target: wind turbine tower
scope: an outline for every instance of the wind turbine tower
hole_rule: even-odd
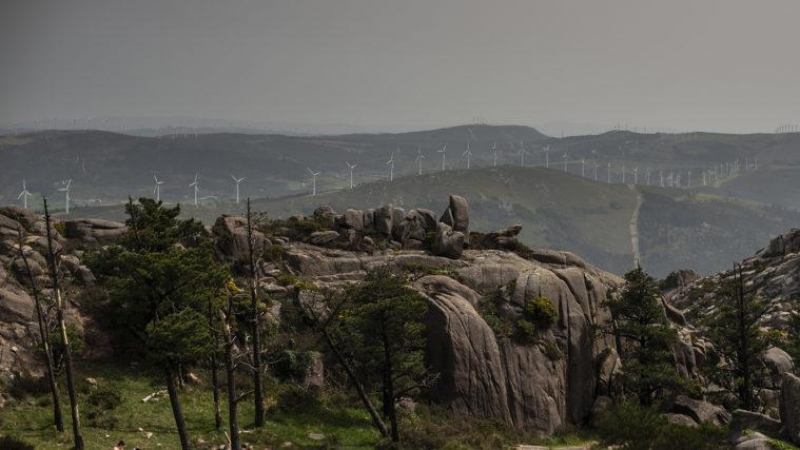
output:
[[[198,174],[196,171],[196,174],[194,178],[194,180],[189,186],[189,187],[193,187],[194,195],[194,206],[197,206],[197,200],[198,200],[197,196],[199,189],[199,183]]]
[[[346,162],[349,169],[350,175],[350,189],[353,189],[354,185],[353,178],[353,171],[357,166],[357,164],[353,163],[352,165],[350,162]]]
[[[393,181],[393,169],[394,165],[393,152],[392,153],[389,160],[385,163],[390,166],[390,182]]]
[[[497,165],[497,145],[495,141],[492,148],[493,152],[493,167],[496,167]]]
[[[466,156],[467,168],[469,171],[470,167],[470,158],[472,154],[470,147],[470,142],[471,141],[467,140],[467,144],[465,152],[464,151],[463,156]]]
[[[439,150],[437,152],[442,154],[442,166],[441,170],[444,171],[446,170],[446,153],[447,143],[445,143],[443,147]]]
[[[17,198],[18,200],[21,199],[23,200],[23,205],[24,209],[28,209],[27,201],[28,197],[33,195],[28,191],[27,190],[26,185],[26,181],[24,178],[22,181],[22,186],[23,188]]]
[[[567,157],[568,159],[568,155],[567,152],[565,152],[562,157],[564,161],[564,172],[567,172],[568,166],[567,167],[568,162]]]
[[[153,173],[154,183],[154,190],[153,192],[156,197],[156,202],[160,201],[160,189],[161,185],[165,182],[159,181],[157,177],[157,174]]]
[[[581,160],[582,170],[582,177],[586,178],[585,177],[585,159],[583,159]]]
[[[607,165],[607,183],[610,184],[611,182],[611,162],[608,162]]]
[[[237,178],[233,175],[231,175],[231,177],[234,181],[235,183],[236,199],[236,204],[239,204],[240,198],[240,183],[245,179],[244,177],[238,178]]]
[[[69,214],[69,205],[70,197],[69,195],[71,187],[71,179],[70,179],[65,182],[65,186],[57,190],[65,193],[65,208],[66,214]]]
[[[307,168],[307,170],[312,176],[312,196],[316,196],[316,177],[322,173],[320,172],[314,172]]]
[[[549,154],[550,146],[548,145],[544,147],[544,148],[546,159],[546,168],[549,169]]]
[[[634,176],[634,185],[638,184],[638,166],[636,168],[635,166],[633,170]]]
[[[422,161],[425,157],[422,153],[420,148],[418,146],[418,153],[414,161],[418,163],[418,175],[422,175]]]

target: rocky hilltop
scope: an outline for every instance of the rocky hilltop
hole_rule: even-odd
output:
[[[320,207],[310,216],[294,216],[286,220],[260,220],[255,237],[261,259],[258,268],[259,286],[277,300],[304,295],[300,285],[310,283],[320,288],[333,288],[362,280],[370,268],[386,265],[410,273],[412,286],[426,297],[431,306],[428,322],[428,362],[439,376],[430,393],[431,397],[454,412],[501,420],[519,428],[537,430],[549,434],[568,424],[582,424],[595,408],[607,405],[623,363],[616,355],[613,340],[595,333],[611,319],[604,303],[623,286],[622,278],[592,266],[572,253],[526,247],[517,240],[519,225],[488,233],[470,232],[468,203],[463,198],[453,195],[441,216],[424,209],[408,211],[389,205],[367,210],[350,209],[339,213],[329,207]],[[49,282],[46,273],[43,218],[15,208],[0,209],[0,374],[4,379],[41,371],[35,355],[38,332],[26,276],[21,264],[18,233],[23,232],[22,249],[33,264],[34,279],[48,297]],[[60,274],[71,300],[70,321],[87,341],[88,357],[108,357],[107,341],[94,324],[90,311],[70,294],[91,288],[95,277],[81,261],[85,251],[113,243],[126,228],[119,223],[95,220],[57,222],[52,231],[56,237]],[[206,231],[214,238],[217,258],[235,268],[246,260],[246,221],[240,216],[222,216]],[[708,344],[687,324],[681,311],[665,304],[665,313],[682,331],[682,347],[676,350],[676,362],[684,376],[695,376]],[[683,421],[694,422],[722,414],[708,405],[686,398],[679,406]],[[552,319],[540,324],[529,317],[532,308]]]

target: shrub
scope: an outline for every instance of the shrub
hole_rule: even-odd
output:
[[[273,262],[280,262],[283,260],[286,250],[282,245],[278,244],[274,244],[263,252],[263,257],[266,261]]]
[[[85,400],[85,416],[88,424],[95,427],[109,429],[113,429],[119,420],[113,415],[113,411],[122,403],[122,395],[118,389],[108,386],[100,385],[89,393]]]
[[[309,351],[298,351],[291,349],[286,349],[279,352],[275,361],[271,364],[272,372],[280,381],[300,381],[305,375],[312,361],[312,353]]]
[[[20,439],[15,438],[11,436],[0,437],[0,449],[9,450],[33,450],[36,448],[32,445],[27,443]]]
[[[596,420],[595,424],[601,447],[613,446],[622,450],[636,450],[640,449],[659,450],[720,450],[729,448],[726,438],[726,430],[709,424],[704,424],[696,428],[682,426],[670,423],[653,407],[646,408],[634,403],[626,403],[608,410]]]
[[[288,384],[278,393],[275,404],[272,407],[273,412],[292,414],[318,410],[321,406],[320,401],[316,393],[295,384]]]
[[[551,301],[545,297],[540,297],[535,299],[529,299],[525,305],[525,317],[536,325],[539,329],[546,329],[553,325],[555,322],[557,315],[555,307]]]
[[[20,400],[28,396],[38,397],[47,393],[50,393],[49,383],[46,377],[19,376],[13,380],[8,388],[8,393],[14,398]]]
[[[520,344],[527,345],[534,343],[536,338],[537,330],[536,326],[529,321],[524,319],[520,319],[515,323],[514,327],[514,332],[513,337],[516,342]]]

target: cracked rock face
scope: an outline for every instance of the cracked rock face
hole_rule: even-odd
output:
[[[548,252],[540,255],[544,262],[524,259],[513,253],[496,250],[467,250],[459,261],[415,251],[404,251],[370,255],[298,245],[286,250],[292,269],[323,287],[337,285],[343,281],[361,279],[369,268],[387,264],[399,270],[405,268],[423,268],[430,272],[442,272],[448,275],[424,275],[414,280],[413,286],[429,300],[431,306],[428,331],[428,359],[432,369],[440,374],[431,394],[437,401],[456,412],[502,420],[517,427],[552,433],[567,423],[580,423],[588,416],[594,403],[598,386],[597,374],[602,363],[600,354],[612,344],[596,337],[592,327],[608,321],[608,313],[603,304],[610,292],[623,284],[619,277],[591,267],[571,255]],[[498,337],[481,314],[482,305],[499,297],[506,308],[521,310],[527,300],[543,296],[552,302],[558,315],[554,325],[541,333],[536,344],[521,345],[506,337]]]

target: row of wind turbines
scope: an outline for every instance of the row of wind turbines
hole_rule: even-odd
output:
[[[756,158],[751,162],[745,158],[744,167],[739,159],[732,162],[717,164],[702,170],[702,186],[708,186],[719,180],[734,175],[742,170],[758,170],[758,159]],[[640,168],[636,166],[629,170],[624,159],[621,164],[621,170],[614,170],[612,162],[606,162],[606,183],[613,183],[612,175],[619,174],[619,181],[625,184],[630,182],[629,175],[633,176],[633,184],[655,185],[652,181],[652,170],[648,165],[641,174],[643,179],[640,184]],[[689,188],[694,187],[692,183],[692,170],[686,170],[684,179],[681,172],[674,169],[668,172],[660,169],[658,186],[663,187]],[[570,164],[580,163],[580,175],[585,178],[590,178],[587,174],[587,161],[584,157],[579,160],[569,160],[569,153],[565,151],[561,156],[564,172],[570,172],[569,168]],[[519,145],[520,149],[514,156],[519,156],[519,166],[526,167],[525,157],[531,153],[525,146],[524,142],[520,141]],[[417,175],[423,175],[423,160],[427,158],[418,145],[416,156],[414,160],[417,166]],[[551,149],[550,145],[546,145],[541,148],[544,153],[544,164],[534,165],[528,167],[543,167],[549,169],[551,165],[550,156]],[[473,154],[469,140],[467,140],[465,149],[461,155],[465,161],[466,169],[471,169],[471,158]],[[388,181],[394,181],[395,152],[392,152],[385,164],[388,166]],[[447,141],[436,153],[441,154],[441,171],[447,171]],[[354,189],[354,170],[358,165],[347,161],[346,163],[349,171],[350,189]],[[316,196],[316,178],[322,173],[306,168],[312,179],[312,196]],[[498,148],[495,141],[491,147],[492,153],[492,166],[496,167],[498,163]],[[598,160],[594,160],[594,181],[600,181],[599,169],[601,165]]]
[[[68,179],[61,182],[62,187],[58,188],[57,190],[64,193],[65,197],[65,206],[66,214],[69,214],[70,200],[70,194],[72,179]],[[33,196],[33,194],[27,190],[27,184],[25,178],[22,181],[22,190],[17,197],[17,200],[22,200],[24,209],[28,209],[28,198]]]
[[[758,170],[758,158],[749,161],[746,157],[743,163],[739,160],[714,165],[701,171],[702,186],[709,186],[721,179],[732,176],[741,171]],[[677,187],[692,188],[692,170],[686,170],[685,180],[680,172],[659,170],[658,185],[662,187]],[[69,215],[72,179],[61,181],[61,187],[57,190],[65,194],[65,210]],[[194,207],[198,205],[201,179],[197,171],[192,181],[188,186],[192,191]],[[16,200],[21,200],[24,208],[28,210],[28,198],[34,196],[27,189],[26,179],[22,179],[22,189]],[[161,191],[164,181],[159,179],[157,173],[153,173],[153,195],[157,201],[161,201]],[[423,161],[426,157],[419,145],[414,161],[417,166],[417,175],[423,175]],[[461,155],[465,161],[467,170],[471,168],[472,149],[469,138]],[[520,166],[525,167],[525,158],[530,152],[525,146],[524,141],[519,141],[519,151],[513,156],[518,156]],[[447,141],[435,152],[441,155],[441,171],[447,171]],[[230,174],[231,178],[235,184],[235,202],[240,204],[240,185],[246,178]],[[385,164],[388,168],[388,179],[391,183],[394,179],[395,152],[392,152]],[[323,173],[307,168],[312,184],[312,197],[317,195],[316,178]],[[355,186],[354,171],[359,165],[346,161],[349,172],[349,186],[352,190]],[[544,155],[544,165],[532,165],[550,169],[550,146],[545,144],[542,148]],[[624,184],[629,182],[626,161],[621,163],[620,181]],[[643,184],[650,186],[653,172],[650,167],[646,167],[643,176]],[[495,141],[491,147],[493,168],[498,165],[498,148]],[[612,184],[613,164],[609,161],[606,165],[606,182]],[[639,166],[634,166],[631,171],[633,178],[633,184],[640,184],[640,175]],[[564,172],[569,172],[569,164],[576,162],[569,160],[566,150],[562,156]],[[587,179],[587,160],[583,158],[579,160],[581,168],[580,175]],[[595,158],[593,180],[600,181],[600,163]]]
[[[200,190],[200,180],[199,173],[196,171],[193,181],[187,186],[192,188],[193,196],[193,202],[194,206],[198,206],[198,194]],[[158,202],[161,200],[160,193],[164,181],[159,180],[157,174],[153,173],[154,185],[153,194]],[[245,180],[245,177],[241,177],[237,178],[234,174],[230,175],[235,184],[235,200],[236,204],[240,204],[240,185],[243,180]]]

